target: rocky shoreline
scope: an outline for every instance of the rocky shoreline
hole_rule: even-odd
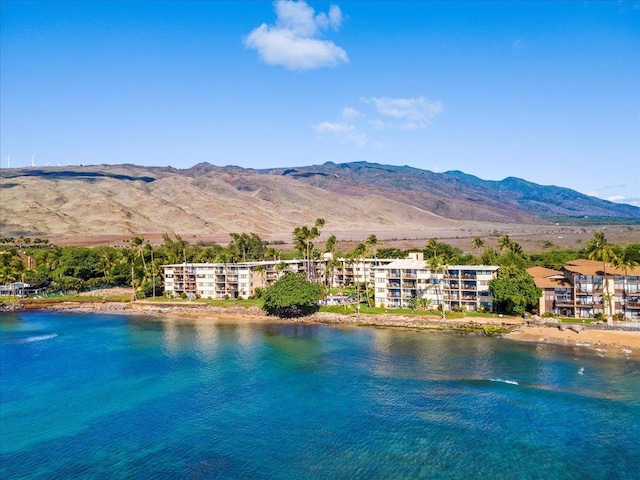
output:
[[[268,316],[259,307],[229,306],[222,307],[198,303],[158,303],[145,301],[123,302],[99,300],[95,301],[33,302],[5,302],[0,304],[0,311],[35,310],[52,310],[85,313],[111,313],[137,315],[160,316],[167,321],[189,321],[202,322],[235,321],[262,322],[280,321],[300,323],[319,323],[335,325],[396,328],[456,334],[493,336],[519,341],[559,345],[576,348],[591,350],[602,356],[609,354],[640,358],[640,328],[624,328],[590,324],[574,324],[570,325],[550,322],[543,323],[542,319],[526,320],[516,317],[470,317],[442,319],[436,316],[408,316],[388,314],[342,314],[319,312],[307,317],[283,320]]]

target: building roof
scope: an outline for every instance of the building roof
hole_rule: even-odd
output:
[[[426,261],[420,261],[413,259],[397,259],[387,264],[373,268],[378,269],[414,269],[418,270],[425,269],[429,269],[425,262]]]
[[[376,269],[406,269],[427,270],[431,270],[431,268],[426,261],[411,259],[396,259],[390,263],[376,267]],[[498,266],[488,265],[448,265],[440,267],[445,267],[449,270],[489,270],[494,271],[498,269]]]
[[[542,288],[570,288],[574,286],[567,280],[563,278],[539,277],[534,277],[534,282],[537,287]]]
[[[594,260],[582,259],[576,259],[565,263],[564,268],[567,271],[574,274],[585,275],[603,275],[603,262]],[[605,263],[606,273],[616,275],[625,275],[624,269],[614,267],[609,262]],[[640,266],[635,266],[637,267],[627,269],[626,275],[640,276]]]
[[[563,273],[560,271],[544,267],[539,266],[529,267],[526,271],[535,279],[538,278],[546,278],[555,277],[559,278],[563,276]]]

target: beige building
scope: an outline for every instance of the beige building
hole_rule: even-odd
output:
[[[533,267],[527,270],[543,293],[539,303],[539,314],[550,312],[558,316],[580,318],[592,318],[599,314],[609,318],[615,315],[621,315],[632,321],[640,321],[640,266],[625,271],[599,261],[577,259],[566,263],[561,270],[554,270],[541,267]]]

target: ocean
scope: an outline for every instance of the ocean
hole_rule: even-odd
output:
[[[163,321],[148,317],[50,312],[1,313],[0,332],[0,478],[5,479],[409,479],[428,478],[457,479],[640,479],[640,361],[605,357],[575,348],[521,343],[502,339],[386,329],[285,323],[216,323],[204,325]]]

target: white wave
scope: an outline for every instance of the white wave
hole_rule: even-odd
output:
[[[28,343],[42,341],[55,338],[59,335],[56,333],[51,333],[53,334],[48,334],[37,336],[35,336],[29,337],[21,341],[20,343]]]
[[[491,382],[499,382],[514,385],[518,385],[518,381],[499,379],[501,378],[496,378],[498,379],[490,379]]]

